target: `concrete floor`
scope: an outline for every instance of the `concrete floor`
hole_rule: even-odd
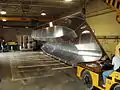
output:
[[[52,58],[38,52],[9,52],[7,53],[0,53],[0,57],[1,71],[2,81],[0,84],[0,90],[89,90],[84,86],[83,82],[76,77],[76,70],[73,68],[69,68],[65,69],[64,67],[70,67],[64,64],[61,64],[61,62],[56,62],[56,60],[51,59]],[[51,66],[51,63],[46,63],[48,61],[45,61],[41,63],[41,59],[42,61],[44,56],[45,57],[48,58],[44,60],[46,60],[50,59],[53,62],[56,64]],[[40,71],[41,66],[38,66],[38,64],[44,65],[44,66],[45,70],[44,71]],[[17,67],[22,67],[22,69],[18,69]],[[21,72],[22,72],[22,76],[21,77]],[[45,66],[47,64],[49,65],[47,66]],[[31,68],[32,66],[32,70],[31,72]],[[39,58],[41,58],[42,56],[42,59]],[[27,70],[26,68],[27,66]],[[19,71],[20,73],[18,73]],[[63,69],[60,69],[61,68]]]

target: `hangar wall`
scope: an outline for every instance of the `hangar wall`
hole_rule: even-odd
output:
[[[95,34],[98,36],[102,36],[106,35],[104,36],[115,35],[120,35],[120,25],[118,22],[117,24],[116,17],[116,12],[113,12],[109,13],[97,16],[87,18],[87,20],[90,26],[94,29],[95,29]]]
[[[29,29],[23,28],[0,28],[0,37],[4,38],[5,41],[9,41],[12,40],[17,41],[17,35],[30,35],[32,31],[32,29],[28,28]]]
[[[120,25],[118,22],[117,24],[116,17],[116,12],[110,12],[112,13],[108,13],[100,15],[99,15],[92,17],[87,18],[87,20],[92,29],[94,29],[95,33],[95,34],[98,38],[98,39],[101,43],[105,50],[109,55],[114,54],[115,47],[118,43],[120,40],[119,38],[120,34]]]

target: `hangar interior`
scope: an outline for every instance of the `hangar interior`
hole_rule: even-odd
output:
[[[59,59],[56,59],[49,55],[42,52],[41,47],[43,45],[44,41],[38,41],[32,38],[31,35],[32,31],[37,30],[40,26],[50,22],[58,20],[60,18],[73,14],[77,12],[81,12],[85,17],[86,21],[92,30],[97,39],[100,43],[110,58],[115,54],[115,49],[120,40],[120,1],[118,0],[0,0],[0,41],[1,45],[0,49],[0,78],[1,76],[0,90],[89,90],[84,84],[82,80],[79,80],[76,76],[76,72],[77,74],[76,68],[74,68],[70,65],[66,64],[66,62],[59,61]]]

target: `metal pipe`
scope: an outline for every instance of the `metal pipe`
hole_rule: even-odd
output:
[[[29,6],[38,7],[47,7],[60,8],[70,8],[70,7],[66,5],[62,6],[64,5],[51,5],[45,4],[47,5],[39,4],[32,4]],[[15,6],[21,6],[23,4],[17,3],[13,4],[15,3],[0,3],[0,7],[2,5]],[[28,5],[30,4],[26,4],[24,5]]]
[[[105,8],[107,9],[104,9],[92,12],[87,14],[86,17],[87,18],[88,18],[101,15],[113,12],[117,11],[110,8]],[[105,12],[105,10],[106,10],[106,11]],[[91,14],[93,15],[90,15]]]

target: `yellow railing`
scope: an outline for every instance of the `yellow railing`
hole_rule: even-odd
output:
[[[104,0],[104,2],[105,2],[109,5],[117,10],[120,10],[120,0]]]

